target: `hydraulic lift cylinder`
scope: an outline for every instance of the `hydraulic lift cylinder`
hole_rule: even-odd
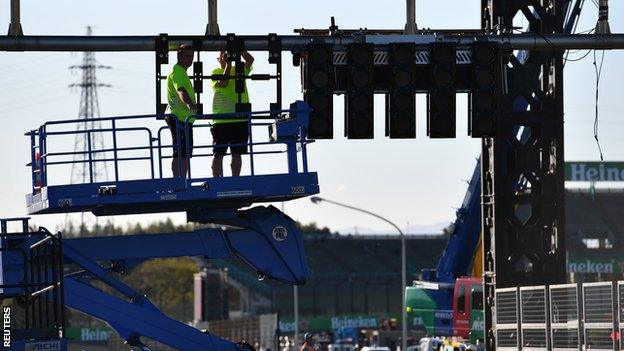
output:
[[[596,27],[596,34],[601,34],[603,35],[610,34],[609,18],[609,11],[608,0],[599,0],[599,14],[598,21]]]
[[[20,0],[11,0],[11,19],[8,31],[8,36],[23,36],[22,27],[20,21]]]
[[[415,13],[416,9],[415,2],[417,0],[406,0],[406,22],[404,34],[411,35],[416,34],[417,27],[416,22]]]
[[[219,35],[218,17],[217,6],[217,0],[208,0],[208,22],[206,30],[206,35]]]

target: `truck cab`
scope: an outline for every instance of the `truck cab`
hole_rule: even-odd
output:
[[[474,277],[461,277],[456,280],[453,299],[453,335],[466,339],[476,336],[473,329],[474,325],[480,322],[477,320],[482,320],[483,300],[483,294],[482,279]]]

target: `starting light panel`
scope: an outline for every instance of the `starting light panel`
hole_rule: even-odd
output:
[[[307,61],[305,67],[305,90],[304,99],[310,106],[312,110],[310,117],[308,132],[308,136],[313,139],[329,139],[333,138],[333,104],[334,82],[333,50],[331,45],[323,44],[310,44],[307,49]]]
[[[431,138],[454,138],[456,134],[456,49],[454,45],[446,43],[432,43],[430,46],[430,61],[431,71],[430,82],[431,86],[427,98],[427,108],[428,112],[427,127],[427,135]]]
[[[387,127],[389,138],[416,138],[415,103],[415,45],[406,43],[407,44],[391,44],[388,51],[389,55],[389,91],[387,95]]]
[[[352,44],[347,46],[348,82],[348,89],[345,102],[346,134],[349,139],[372,139],[374,135],[373,110],[374,86],[374,71],[373,67],[374,53],[374,47],[370,44]]]
[[[498,110],[497,101],[499,73],[501,69],[497,46],[486,42],[480,43],[473,44],[472,53],[472,78],[473,86],[469,98],[469,134],[473,137],[490,137],[494,136],[496,111]]]
[[[308,134],[311,139],[333,139],[333,94],[345,94],[345,135],[350,139],[372,139],[374,135],[374,94],[384,94],[386,98],[385,104],[386,136],[393,138],[416,138],[416,93],[427,93],[427,135],[432,138],[456,138],[456,96],[458,92],[469,93],[469,135],[476,137],[490,137],[495,132],[498,103],[501,97],[503,61],[498,43],[478,42],[458,48],[456,43],[436,42],[431,44],[397,43],[375,45],[368,43],[356,43],[335,47],[330,44],[314,43],[307,45],[304,54],[304,97],[312,109]]]

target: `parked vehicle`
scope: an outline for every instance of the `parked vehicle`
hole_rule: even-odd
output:
[[[353,345],[339,344],[330,344],[328,347],[328,351],[355,351],[355,347]]]
[[[365,346],[359,351],[391,351],[390,348],[383,346],[385,347],[373,346]]]
[[[483,294],[482,279],[472,277],[463,277],[457,279],[452,287],[438,290],[421,287],[408,287],[406,291],[406,307],[408,314],[408,319],[416,329],[422,329],[428,335],[435,335],[451,337],[458,337],[468,340],[473,344],[484,340]],[[432,298],[432,294],[441,295],[446,294],[450,295],[451,306],[441,305],[438,300]]]

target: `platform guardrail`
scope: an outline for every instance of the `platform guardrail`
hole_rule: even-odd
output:
[[[88,183],[109,183],[137,179],[158,179],[167,178],[169,166],[168,162],[173,156],[174,147],[182,147],[172,144],[170,133],[163,120],[171,115],[132,115],[95,118],[48,121],[37,129],[26,133],[31,143],[31,162],[26,165],[31,168],[33,193],[39,192],[41,188],[50,185],[70,183],[66,172],[61,172],[64,177],[51,177],[51,168],[63,165],[82,167]],[[288,173],[307,173],[307,146],[311,141],[306,139],[308,110],[307,105],[300,103],[287,110],[244,112],[233,114],[216,114],[196,115],[193,129],[198,130],[210,128],[214,119],[248,119],[249,141],[244,144],[230,144],[229,146],[248,146],[249,175],[257,174],[257,157],[261,155],[278,154],[286,154]],[[215,145],[196,138],[192,160],[214,156],[213,148],[224,145]],[[210,177],[198,177],[197,174],[210,174],[210,162],[203,162],[203,170],[195,170],[196,163],[189,162],[189,183],[210,179]],[[80,136],[85,137],[87,150],[74,150],[66,138]],[[290,122],[289,130],[294,130],[293,136],[283,137],[276,136],[277,124]],[[97,163],[112,165],[112,177],[109,179],[98,174],[95,170]],[[107,140],[110,146],[98,147],[93,142],[96,133]],[[127,165],[138,162],[146,162],[150,165],[141,168],[138,175],[135,168],[132,172]],[[179,120],[173,116],[178,126],[188,123]],[[262,139],[258,137],[263,133],[262,129],[268,131]],[[102,126],[94,128],[95,122]]]

